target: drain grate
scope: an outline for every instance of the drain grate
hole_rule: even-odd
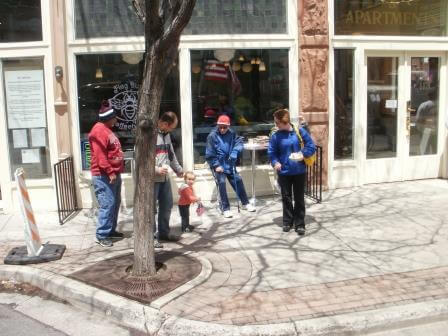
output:
[[[158,271],[156,276],[152,278],[134,276],[129,273],[129,269],[133,262],[133,255],[131,254],[102,261],[70,275],[73,278],[91,285],[122,296],[145,303],[149,303],[171,291],[199,275],[201,268],[200,262],[193,257],[170,251],[162,251],[156,254],[156,264]]]

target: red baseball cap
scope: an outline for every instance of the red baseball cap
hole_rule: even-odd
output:
[[[220,115],[217,121],[218,126],[219,125],[225,125],[230,126],[230,118],[226,115]]]

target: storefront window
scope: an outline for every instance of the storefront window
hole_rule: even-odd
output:
[[[142,53],[114,53],[112,54],[79,55],[76,57],[77,63],[77,74],[80,133],[83,169],[87,170],[90,166],[90,150],[88,142],[88,134],[97,120],[98,111],[102,100],[109,99],[117,113],[118,121],[113,130],[117,135],[125,152],[133,151],[135,140],[135,130],[138,95]],[[170,110],[178,114],[180,121],[179,84],[179,74],[177,65],[172,71],[165,83],[165,88],[160,108],[161,112]],[[180,125],[173,132],[173,139],[177,156],[181,159],[181,145],[180,138],[181,130]]]
[[[335,88],[334,95],[335,99],[334,103],[335,109],[335,134],[334,157],[336,160],[345,159],[353,159],[353,57],[354,51],[350,49],[334,49],[335,65]]]
[[[286,0],[197,0],[192,17],[183,34],[187,35],[210,34],[272,34],[287,33]],[[144,29],[134,11],[131,1],[117,0],[75,0],[76,34],[76,38],[112,37],[121,36],[143,36]]]
[[[16,169],[23,166],[27,178],[43,178],[51,176],[49,147],[47,127],[45,95],[43,63],[41,59],[20,59],[18,60],[7,60],[3,61],[3,75],[5,91],[8,141],[11,169],[11,176],[13,176]]]
[[[206,34],[275,34],[287,32],[286,17],[286,0],[197,0],[193,15],[183,34],[189,35]]]
[[[408,36],[447,36],[447,12],[448,0],[341,0],[335,2],[335,33],[338,35],[385,35]]]
[[[0,19],[0,43],[17,42],[42,41],[42,37],[41,0],[1,0]]]
[[[231,118],[232,128],[240,135],[246,139],[261,136],[268,136],[273,124],[273,113],[277,108],[288,107],[289,99],[289,84],[288,49],[271,50],[267,49],[244,49],[238,50],[220,49],[214,50],[191,51],[192,77],[192,87],[194,162],[199,167],[205,163],[205,146],[207,136],[215,126],[218,115],[227,114]],[[267,164],[266,152],[260,151],[258,158],[258,164]],[[242,164],[250,165],[250,152],[243,152]]]

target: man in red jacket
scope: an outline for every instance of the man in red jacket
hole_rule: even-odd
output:
[[[99,206],[98,220],[96,230],[96,242],[104,247],[111,247],[113,244],[110,238],[122,238],[124,234],[116,231],[117,221],[121,200],[121,174],[124,168],[123,162],[123,154],[120,142],[111,129],[117,121],[116,114],[109,102],[105,99],[102,103],[99,113],[99,120],[93,127],[89,135],[89,140],[91,151],[91,171],[93,184],[95,193]]]

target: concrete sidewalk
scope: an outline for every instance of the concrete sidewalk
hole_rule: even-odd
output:
[[[198,278],[153,303],[148,307],[105,293],[97,289],[89,291],[86,285],[69,280],[66,276],[100,260],[132,252],[133,239],[124,239],[109,249],[99,247],[94,241],[95,220],[86,209],[69,222],[59,227],[56,213],[36,214],[42,241],[68,245],[63,260],[32,266],[0,266],[0,278],[13,276],[20,280],[28,280],[62,293],[61,287],[79,286],[92,295],[89,309],[109,313],[127,323],[120,312],[121,307],[135,307],[135,320],[143,310],[143,330],[156,321],[155,330],[161,335],[206,335],[218,332],[223,335],[337,335],[352,332],[364,334],[412,324],[443,320],[448,314],[448,261],[446,250],[448,239],[448,182],[444,180],[423,180],[409,182],[371,185],[358,188],[334,190],[326,193],[323,204],[310,204],[307,211],[307,235],[298,237],[295,232],[283,233],[281,229],[281,203],[277,197],[260,199],[257,213],[240,212],[231,219],[223,219],[211,205],[203,218],[192,217],[197,232],[185,234],[180,242],[164,244],[167,249],[184,251],[197,257],[203,263],[203,271]],[[23,244],[23,231],[20,217],[4,214],[0,219],[0,251],[1,263],[11,248]],[[120,213],[119,230],[132,234],[132,217],[130,210]],[[174,231],[179,231],[179,216],[175,206],[172,217]],[[96,301],[102,294],[104,301]]]

